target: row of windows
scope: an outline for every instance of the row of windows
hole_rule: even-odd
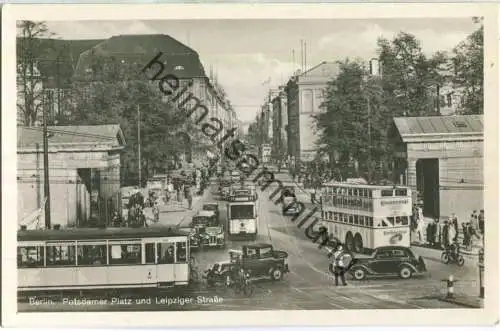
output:
[[[369,198],[362,198],[346,196],[336,195],[325,195],[323,202],[327,205],[342,208],[360,210],[369,211],[373,211],[373,200]]]
[[[355,215],[351,214],[328,211],[322,211],[322,219],[337,222],[368,227],[384,227],[403,226],[407,226],[410,221],[410,216],[401,216],[382,218],[375,218],[367,216],[359,215]]]
[[[408,190],[404,188],[390,189],[386,189],[378,190],[380,189],[358,188],[354,188],[331,186],[327,186],[324,191],[326,195],[336,195],[354,197],[363,197],[368,198],[377,197],[406,196],[408,195]]]
[[[97,245],[83,244],[65,244],[50,246],[32,246],[18,247],[17,259],[18,267],[71,266],[121,265],[150,264],[163,264],[184,263],[187,261],[186,250],[186,243],[177,242],[179,243],[156,243],[147,243],[143,245],[139,243],[135,244],[113,244],[109,245],[101,244]],[[145,252],[145,261],[142,261],[142,252],[143,248]]]

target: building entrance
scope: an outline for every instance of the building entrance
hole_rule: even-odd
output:
[[[440,200],[439,177],[439,159],[435,158],[430,159],[419,159],[416,164],[416,171],[417,191],[420,199],[423,203],[423,213],[425,217],[439,218],[440,214],[440,206],[439,204]]]

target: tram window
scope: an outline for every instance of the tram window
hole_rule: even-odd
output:
[[[106,258],[106,245],[86,245],[78,244],[78,265],[101,265],[107,263]]]
[[[162,244],[157,244],[158,260],[158,264],[171,264],[175,263],[175,248],[174,244],[170,243],[160,243]]]
[[[65,266],[76,265],[76,252],[75,245],[59,245],[57,246],[47,246],[46,259],[46,266]]]
[[[44,264],[44,247],[36,246],[31,246],[29,247],[18,247],[17,252],[17,259],[18,267],[22,268],[37,267],[42,267]]]
[[[406,225],[405,226],[409,224],[410,217],[408,216],[404,216],[400,218],[402,219],[402,225]]]
[[[181,262],[185,262],[187,261],[186,246],[186,242],[178,242],[177,244],[176,242],[177,248],[176,255],[176,260],[178,263]]]
[[[396,189],[395,191],[395,195],[398,196],[407,196],[407,189]]]
[[[381,190],[381,196],[384,197],[389,197],[393,196],[393,190],[391,189],[389,190]]]
[[[156,262],[155,259],[155,250],[154,243],[146,243],[145,246],[145,263],[149,264],[153,264]]]
[[[109,264],[141,264],[141,244],[116,244],[109,246]]]

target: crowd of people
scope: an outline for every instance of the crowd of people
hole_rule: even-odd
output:
[[[421,243],[437,249],[446,249],[450,246],[461,246],[468,250],[472,249],[474,239],[480,240],[484,235],[484,210],[480,210],[479,213],[475,209],[472,213],[468,221],[460,221],[454,212],[448,219],[443,221],[437,218],[427,224],[424,219],[422,206],[415,204],[413,209],[412,226],[412,230],[415,234],[417,240]],[[460,243],[459,236],[462,231],[462,240]]]
[[[193,196],[198,195],[202,195],[209,183],[209,171],[205,168],[200,168],[189,171],[181,171],[176,175],[167,176],[166,181],[162,192],[155,190],[150,190],[145,197],[138,188],[134,193],[130,195],[127,205],[122,207],[126,209],[126,216],[122,216],[116,210],[113,214],[112,221],[112,226],[117,227],[142,227],[147,226],[147,216],[144,208],[151,208],[153,215],[153,222],[158,222],[160,214],[160,205],[177,202],[179,204],[183,204],[187,201],[187,208],[192,210]]]

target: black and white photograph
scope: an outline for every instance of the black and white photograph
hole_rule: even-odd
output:
[[[283,325],[298,311],[311,320],[327,314],[352,313],[348,322],[335,318],[325,324],[361,323],[366,313],[381,312],[375,320],[387,323],[396,309],[399,322],[414,313],[424,320],[426,312],[434,312],[442,322],[459,323],[462,318],[492,324],[498,297],[498,194],[497,100],[498,80],[495,44],[485,45],[498,34],[497,22],[488,17],[488,6],[459,7],[430,15],[433,4],[418,17],[404,8],[370,7],[380,15],[364,15],[327,6],[298,19],[299,8],[290,7],[290,17],[276,9],[227,8],[222,17],[216,6],[200,8],[202,17],[183,7],[184,15],[154,13],[162,7],[142,6],[134,17],[134,5],[53,7],[4,7],[3,52],[4,80],[2,122],[3,140],[11,153],[3,157],[8,172],[3,174],[3,235],[8,246],[3,285],[9,280],[11,307],[17,321],[46,313],[107,312],[110,319],[149,323],[141,312],[158,313],[167,321],[171,312],[211,312],[223,324],[225,313],[252,312],[250,324],[268,323],[270,313],[280,314]],[[183,325],[204,325],[193,315],[185,315]]]

